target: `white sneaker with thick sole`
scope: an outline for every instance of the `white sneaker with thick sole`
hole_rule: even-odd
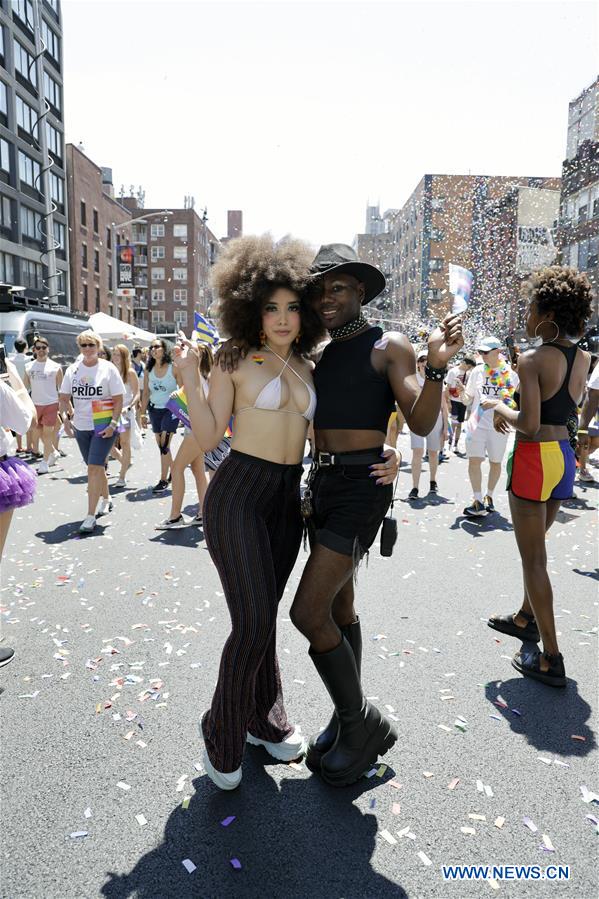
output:
[[[91,533],[95,529],[96,525],[96,517],[93,515],[88,515],[83,521],[80,526],[79,531],[81,533]]]
[[[288,762],[301,758],[305,754],[306,748],[306,744],[303,736],[296,729],[293,734],[287,737],[284,741],[277,743],[271,742],[257,738],[248,732],[246,740],[252,745],[264,747],[271,756],[279,761]]]
[[[53,451],[48,458],[48,459],[47,463],[49,467],[51,467],[58,463],[57,462],[59,457],[58,454]]]
[[[38,464],[37,471],[38,475],[45,474],[49,472],[49,467],[48,463],[44,460],[43,460]]]
[[[202,761],[205,769],[208,776],[217,787],[222,790],[229,791],[236,789],[240,784],[242,777],[242,769],[240,766],[235,772],[225,773],[217,771],[211,763],[206,751],[204,749]],[[204,738],[201,729],[201,725],[199,725],[200,735]]]
[[[123,478],[119,478],[115,484],[116,489],[117,488],[125,488],[126,486],[126,480]]]

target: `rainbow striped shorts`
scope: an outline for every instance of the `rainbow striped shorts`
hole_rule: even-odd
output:
[[[544,502],[550,499],[564,500],[572,497],[576,468],[576,459],[568,439],[559,441],[531,442],[517,442],[508,460],[507,466],[508,480],[507,489],[520,498],[533,501]]]

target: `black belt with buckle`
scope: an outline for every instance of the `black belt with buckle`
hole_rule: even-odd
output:
[[[313,464],[316,468],[324,468],[337,466],[354,465],[367,465],[381,463],[384,461],[381,455],[383,449],[381,446],[381,451],[371,450],[359,452],[349,452],[331,453],[319,451],[314,453]]]

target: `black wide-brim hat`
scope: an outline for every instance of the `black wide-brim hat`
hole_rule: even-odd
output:
[[[310,268],[311,274],[316,278],[335,272],[344,272],[351,275],[364,284],[365,294],[362,306],[374,300],[385,288],[386,284],[386,278],[379,269],[368,263],[361,262],[352,247],[342,244],[331,244],[321,246]]]

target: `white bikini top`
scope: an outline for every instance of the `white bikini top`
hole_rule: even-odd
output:
[[[260,392],[253,405],[237,410],[237,414],[248,409],[262,409],[272,411],[277,411],[301,415],[309,422],[314,418],[316,407],[316,394],[314,390],[289,363],[294,350],[292,350],[286,360],[285,360],[269,347],[266,347],[284,364],[278,376],[269,381]],[[301,381],[308,390],[309,398],[308,406],[303,413],[293,410],[281,409],[282,375],[287,368]]]

